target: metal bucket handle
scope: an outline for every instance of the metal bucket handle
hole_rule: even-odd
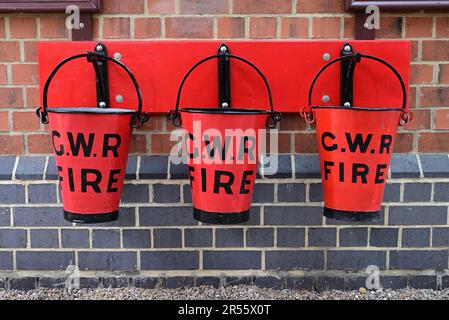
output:
[[[276,127],[276,125],[281,119],[281,113],[274,110],[271,89],[269,85],[268,81],[265,76],[254,64],[247,60],[241,57],[233,55],[229,55],[229,58],[233,58],[237,60],[241,61],[252,67],[259,75],[263,80],[268,92],[269,97],[270,109],[271,116],[266,125],[271,129]],[[210,60],[215,58],[219,58],[219,55],[214,55],[205,58],[195,64],[186,74],[183,78],[178,91],[175,110],[170,110],[167,114],[168,119],[171,120],[174,126],[180,126],[182,122],[179,111],[179,107],[182,90],[185,83],[187,79],[194,70],[202,64]]]
[[[356,53],[343,56],[337,58],[329,62],[319,70],[319,71],[315,76],[310,87],[308,97],[308,107],[302,108],[301,114],[305,119],[308,123],[313,123],[315,120],[312,109],[312,97],[313,91],[315,84],[319,77],[328,67],[337,62],[342,60],[355,58],[358,63],[361,58],[365,58],[377,61],[385,65],[395,74],[399,81],[401,85],[402,93],[403,97],[403,101],[401,109],[401,115],[399,125],[403,126],[410,122],[413,118],[413,113],[408,110],[407,99],[406,87],[404,82],[401,76],[397,70],[390,64],[384,60],[380,59],[380,58],[356,52]]]
[[[56,74],[62,66],[71,61],[77,59],[86,57],[90,63],[93,59],[102,59],[110,61],[118,65],[123,69],[124,69],[131,79],[137,93],[138,99],[138,111],[134,114],[130,125],[134,128],[139,128],[143,123],[147,122],[149,118],[148,114],[142,112],[142,95],[137,81],[135,77],[128,67],[116,59],[93,52],[87,52],[87,53],[75,55],[71,57],[65,59],[58,64],[54,69],[48,78],[45,84],[43,95],[43,102],[42,111],[40,107],[36,111],[37,116],[40,118],[43,124],[48,124],[48,90],[51,82]]]

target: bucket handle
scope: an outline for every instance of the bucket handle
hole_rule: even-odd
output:
[[[244,62],[255,70],[263,80],[267,90],[269,98],[270,110],[271,116],[266,125],[271,129],[275,128],[277,123],[281,120],[281,112],[274,111],[272,93],[267,79],[263,73],[251,62],[241,57],[230,54],[228,57]],[[202,64],[212,59],[219,58],[219,55],[214,55],[205,58],[196,63],[185,75],[182,80],[178,91],[175,110],[170,110],[167,114],[167,118],[172,121],[173,126],[180,126],[182,122],[179,111],[179,107],[181,96],[182,90],[187,79],[194,70]]]
[[[36,111],[37,116],[40,118],[43,124],[48,124],[48,90],[51,82],[56,74],[60,69],[64,65],[69,62],[76,59],[87,57],[88,61],[91,62],[95,59],[102,59],[110,61],[118,65],[123,69],[124,69],[131,79],[137,93],[138,99],[138,110],[134,115],[131,122],[131,127],[136,128],[140,127],[149,120],[148,114],[142,112],[142,95],[137,81],[135,77],[128,67],[119,61],[113,58],[99,54],[95,52],[89,52],[81,54],[75,55],[65,59],[58,64],[51,73],[46,82],[44,87],[43,98],[43,102],[42,111],[40,107]]]
[[[314,78],[310,87],[308,97],[308,106],[302,108],[300,112],[301,116],[305,118],[306,122],[313,123],[315,120],[314,114],[312,110],[312,97],[313,91],[315,84],[319,77],[328,67],[337,62],[347,59],[355,59],[356,62],[360,62],[361,58],[365,58],[377,61],[388,67],[397,77],[401,85],[402,93],[403,97],[403,101],[401,109],[401,115],[399,125],[403,126],[409,123],[413,118],[413,113],[408,110],[407,99],[406,87],[404,82],[401,76],[397,70],[390,64],[384,60],[370,55],[362,54],[356,51],[356,53],[338,57],[331,61],[321,68]]]

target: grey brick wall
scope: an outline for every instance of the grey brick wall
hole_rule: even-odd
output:
[[[83,287],[101,286],[108,287],[134,286],[149,288],[158,286],[175,287],[207,284],[217,286],[224,286],[244,283],[273,288],[297,288],[323,290],[331,288],[357,288],[364,285],[366,266],[375,265],[381,269],[381,285],[386,288],[399,288],[408,286],[416,288],[434,288],[449,287],[449,194],[448,155],[394,155],[385,194],[381,219],[373,223],[343,222],[324,219],[322,215],[322,192],[317,156],[313,155],[280,156],[280,171],[275,176],[263,176],[262,169],[255,190],[250,222],[232,227],[200,224],[192,218],[190,190],[183,166],[170,165],[168,157],[160,156],[129,157],[127,179],[123,194],[120,220],[116,222],[98,225],[78,225],[63,220],[60,196],[52,157],[0,157],[0,288],[56,287],[65,284],[67,266],[76,265],[80,267]]]

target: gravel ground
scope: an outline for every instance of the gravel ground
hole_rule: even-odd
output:
[[[28,291],[0,291],[0,300],[185,300],[212,300],[216,299],[223,300],[233,299],[244,300],[435,300],[449,300],[449,289],[441,291],[429,290],[415,290],[411,289],[399,290],[389,290],[367,291],[363,289],[356,291],[328,291],[320,293],[308,291],[261,289],[256,287],[244,286],[237,286],[233,287],[216,289],[212,287],[203,287],[172,289],[141,289],[133,288],[111,289],[92,289],[74,290],[70,291],[58,289],[43,289]]]

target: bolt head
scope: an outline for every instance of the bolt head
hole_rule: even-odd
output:
[[[85,25],[83,25],[85,24],[81,22],[79,25],[81,29],[83,29]]]
[[[100,102],[99,105],[100,108],[105,108],[106,107],[106,103],[104,102]]]
[[[99,44],[96,48],[96,51],[100,52],[103,51],[103,47],[100,45]]]
[[[224,108],[228,108],[229,106],[229,104],[225,102],[223,103],[222,104],[223,109]]]
[[[323,60],[327,61],[330,60],[331,57],[329,53],[324,53],[323,56]]]
[[[116,98],[116,102],[121,103],[125,100],[124,99],[122,95],[117,95]]]
[[[345,103],[344,104],[345,107],[349,107],[352,105],[348,102],[347,102]]]
[[[350,47],[352,46],[347,45],[344,47],[344,51],[346,52],[350,52],[352,48]]]
[[[220,49],[221,52],[227,52],[227,47],[225,46],[221,46]]]
[[[115,53],[114,56],[115,61],[116,60],[120,60],[122,57],[120,53]]]
[[[325,95],[322,97],[322,101],[326,103],[330,101],[330,100],[329,96]]]

